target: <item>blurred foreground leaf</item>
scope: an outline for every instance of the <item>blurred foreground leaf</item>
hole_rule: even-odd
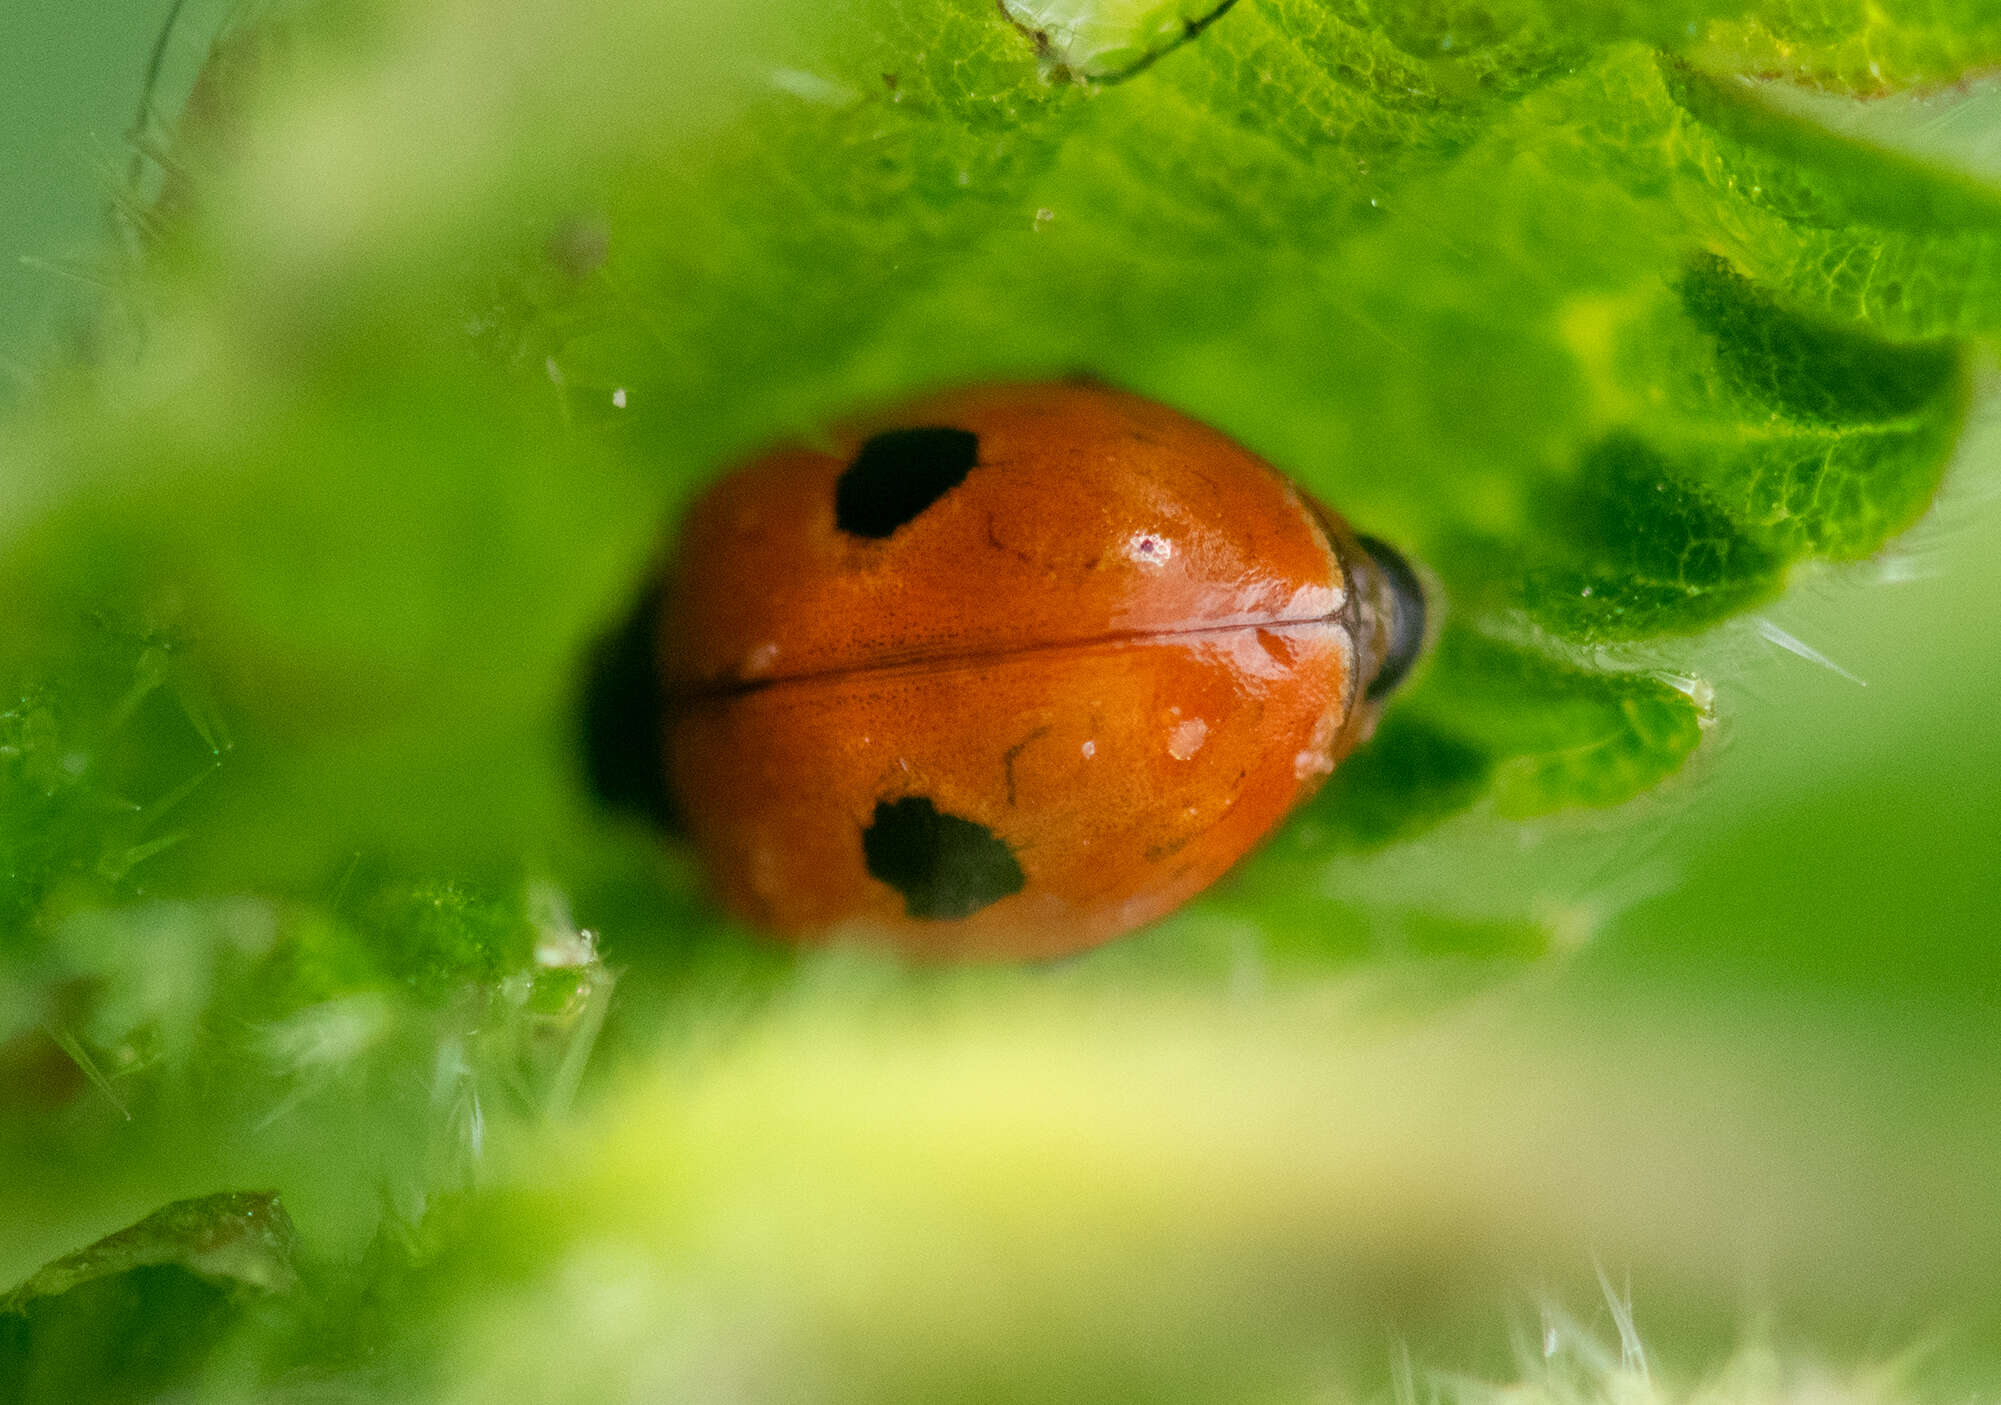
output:
[[[243,1317],[246,1303],[298,1291],[292,1222],[275,1194],[233,1192],[176,1202],[78,1252],[51,1263],[0,1300],[0,1397],[25,1404],[153,1399],[184,1384]]]

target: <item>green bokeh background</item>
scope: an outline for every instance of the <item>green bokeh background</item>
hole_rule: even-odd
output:
[[[1622,811],[1539,826],[1524,849],[1495,853],[1490,881],[1511,881],[1624,909],[1591,944],[1525,979],[1512,1019],[1577,1027],[1579,1047],[1601,1061],[1683,1044],[1704,1028],[1736,1059],[1743,1081],[1782,1106],[1799,1079],[1802,1105],[1852,1119],[1888,1171],[1932,1156],[1937,1133],[1965,1149],[2001,1123],[2001,1021],[2001,578],[2001,407],[1986,393],[1935,511],[1879,562],[1803,571],[1783,599],[1701,643],[1694,666],[1716,685],[1717,733],[1686,774]],[[0,9],[0,358],[27,362],[82,318],[90,290],[11,256],[90,261],[107,236],[106,195],[122,165],[141,74],[169,5],[155,2],[95,10],[18,2]],[[1835,119],[2001,179],[2001,87],[1877,104],[1867,114],[1830,108]],[[1916,1292],[1880,1306],[1887,1347],[1931,1325],[1937,1300]],[[168,67],[184,79],[217,7],[191,4]],[[1966,1266],[1975,1299],[1956,1299],[1959,1319],[1976,1320],[1994,1269]],[[1839,665],[1838,671],[1782,650],[1767,634],[1791,635]],[[1422,864],[1422,842],[1394,863]]]

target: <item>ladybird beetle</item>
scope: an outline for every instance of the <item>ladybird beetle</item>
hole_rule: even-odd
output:
[[[1221,434],[1155,402],[1093,384],[1053,383],[986,387],[938,396],[835,434],[827,447],[783,447],[721,479],[689,509],[653,627],[667,790],[721,900],[754,925],[803,940],[869,935],[929,955],[1050,956],[1087,948],[1164,915],[1217,879],[1311,793],[1372,726],[1378,702],[1411,665],[1424,636],[1423,594],[1408,563],[1302,495],[1272,467]]]

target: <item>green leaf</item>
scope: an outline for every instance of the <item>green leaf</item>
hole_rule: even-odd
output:
[[[1437,656],[1406,702],[1391,712],[1367,747],[1338,771],[1301,817],[1301,829],[1324,831],[1320,841],[1342,848],[1372,849],[1408,837],[1488,796],[1499,814],[1520,819],[1577,806],[1612,806],[1642,793],[1676,771],[1698,744],[1708,720],[1707,698],[1687,680],[1557,665],[1540,653],[1454,629],[1439,641]]]
[[[1751,274],[1805,307],[1905,338],[1992,333],[2001,314],[2001,192],[1958,173],[1839,137],[1778,106],[1754,87],[1678,65],[1665,69],[1670,94],[1689,120],[1679,125],[1687,164],[1716,195],[1729,220],[1719,219],[1713,234]]]
[[[1438,658],[1400,716],[1459,746],[1447,776],[1464,776],[1467,756],[1482,757],[1493,805],[1503,816],[1523,818],[1577,806],[1612,806],[1640,794],[1674,773],[1698,745],[1708,715],[1701,688],[1681,679],[1561,665],[1534,651],[1452,631],[1440,641]],[[1338,794],[1326,803],[1339,807]]]
[[[1991,64],[2001,41],[2001,21],[1978,3],[1931,3],[1927,0],[1786,0],[1758,6],[1715,6],[1712,11],[1724,17],[1709,29],[1706,46],[1714,61],[1735,71],[1786,77],[1868,95],[1879,95],[1910,85],[1948,83]]]
[[[273,1192],[230,1192],[171,1203],[142,1220],[46,1266],[0,1300],[0,1393],[23,1404],[150,1399],[186,1385],[259,1301],[299,1293],[292,1221]]]

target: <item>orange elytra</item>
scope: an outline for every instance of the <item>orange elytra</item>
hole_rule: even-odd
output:
[[[834,433],[826,447],[781,447],[719,480],[689,510],[667,575],[655,637],[666,781],[681,822],[722,902],[752,924],[800,940],[875,938],[926,955],[1054,956],[1095,945],[1166,914],[1216,880],[1306,798],[1371,728],[1379,700],[1409,667],[1424,635],[1422,592],[1408,564],[1382,544],[1358,537],[1257,456],[1193,419],[1137,396],[1087,383],[996,385],[937,396]]]

